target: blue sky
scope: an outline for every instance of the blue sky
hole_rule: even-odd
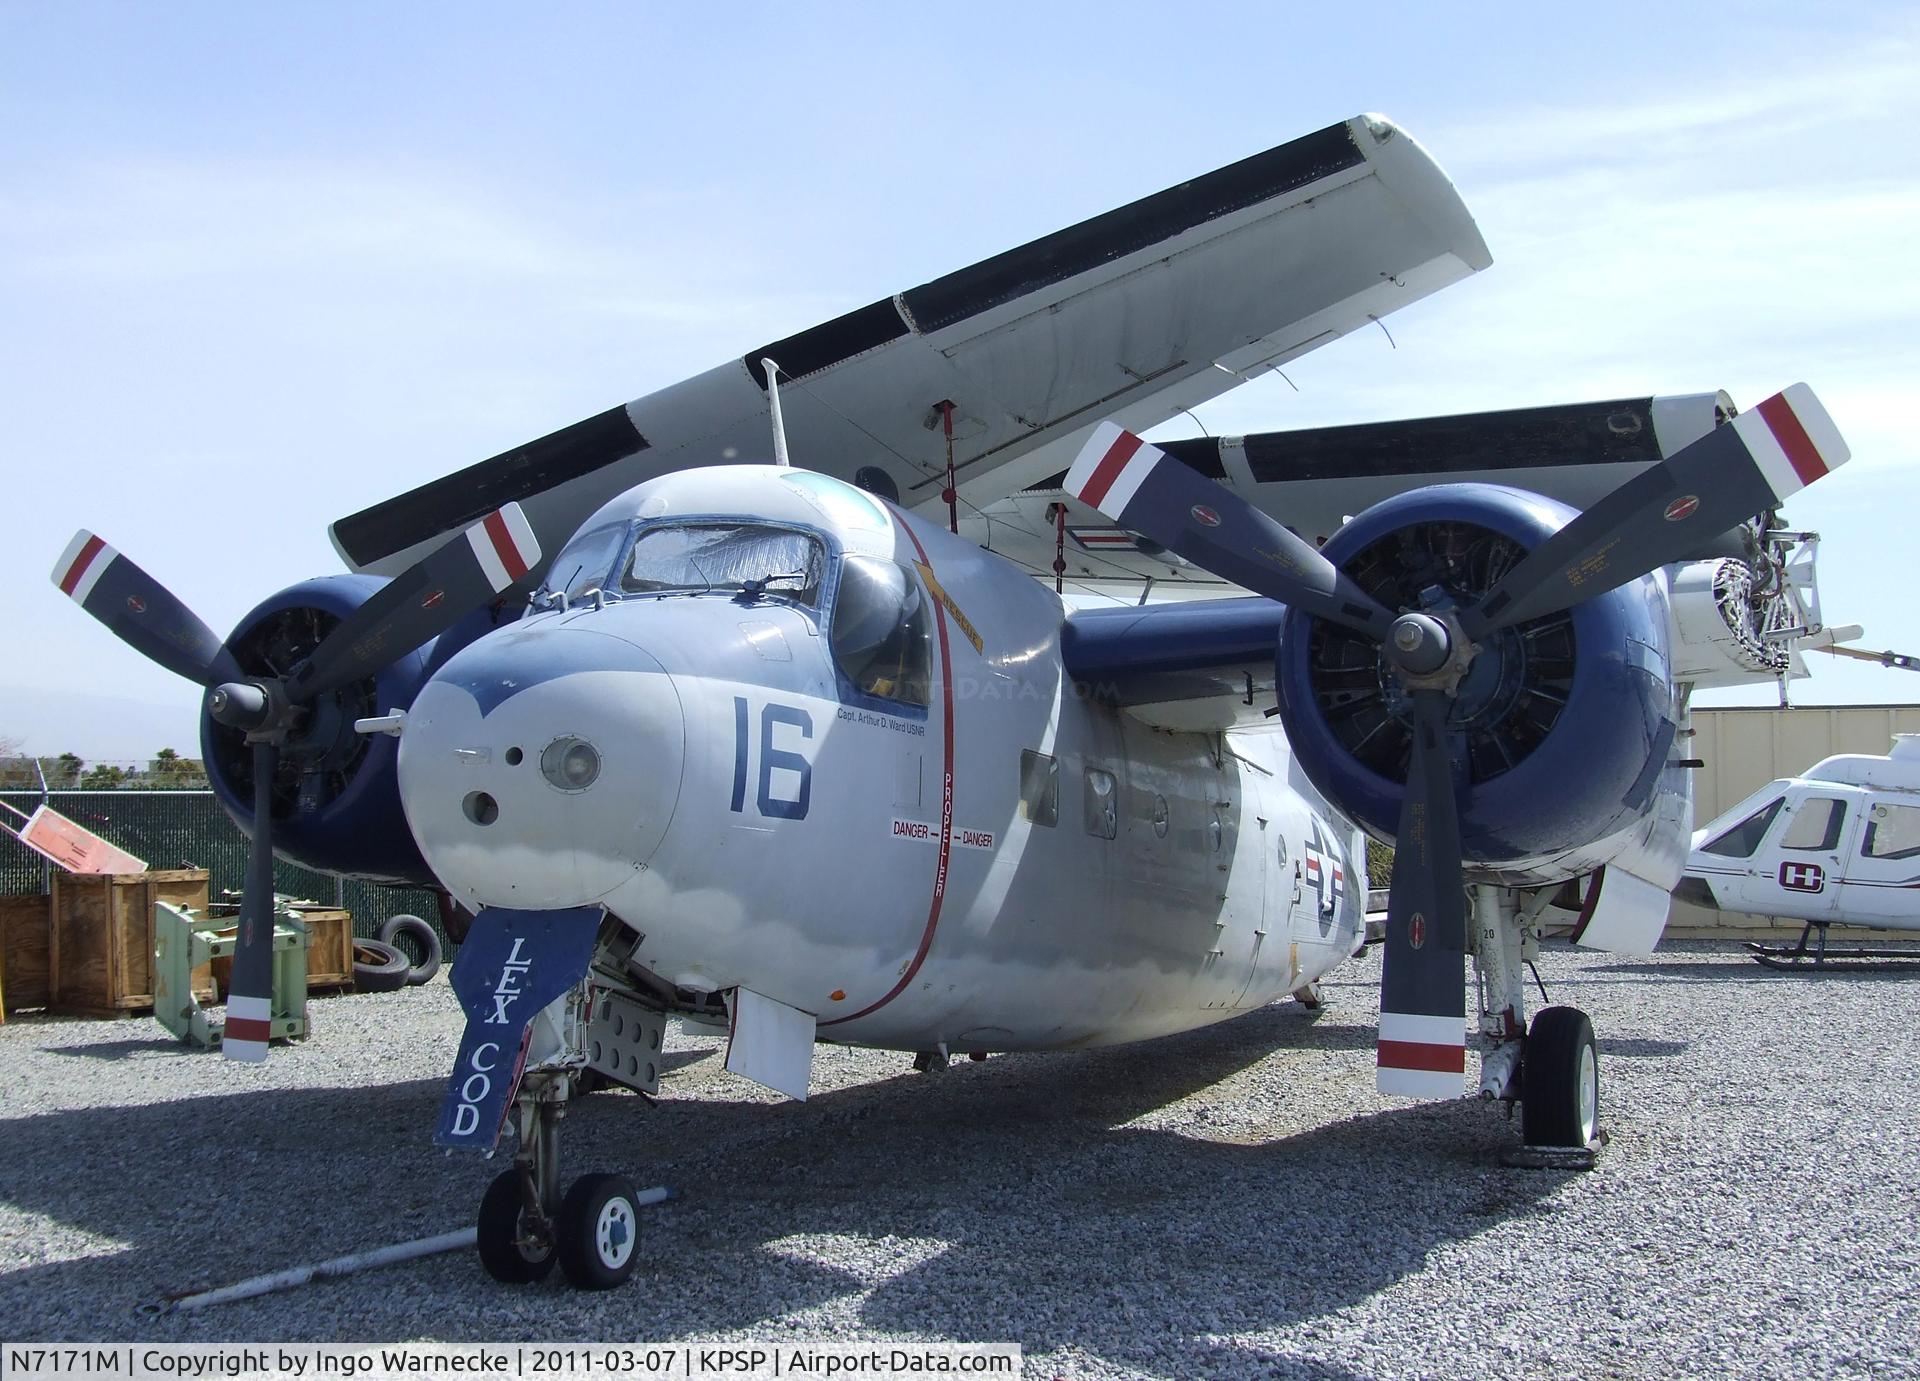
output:
[[[1492,269],[1391,319],[1397,349],[1376,332],[1334,344],[1288,370],[1199,410],[1216,433],[1724,386],[1744,405],[1802,377],[1821,393],[1856,451],[1851,465],[1792,504],[1788,517],[1821,531],[1828,619],[1866,624],[1869,645],[1920,652],[1920,619],[1908,600],[1920,454],[1907,422],[1920,335],[1920,22],[1910,7],[1700,6],[825,6],[191,5],[28,4],[0,4],[0,460],[13,536],[0,550],[0,734],[37,751],[119,759],[192,744],[196,693],[122,648],[51,589],[45,573],[75,527],[97,528],[224,630],[267,591],[338,566],[323,532],[329,519],[847,309],[1365,109],[1391,114],[1452,173],[1494,253]],[[1832,703],[1920,700],[1920,676],[1820,659],[1796,699]]]

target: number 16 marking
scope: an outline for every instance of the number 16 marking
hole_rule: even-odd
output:
[[[810,805],[811,763],[803,754],[774,746],[773,729],[778,723],[797,728],[803,741],[813,737],[812,717],[803,709],[769,702],[763,706],[760,717],[760,763],[756,804],[759,813],[768,817],[794,820],[805,819]],[[749,704],[744,697],[734,697],[735,759],[730,811],[744,814],[751,748]],[[774,796],[772,776],[776,770],[797,774],[797,789],[791,798]]]

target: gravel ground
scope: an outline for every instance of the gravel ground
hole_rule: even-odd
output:
[[[1518,1126],[1485,1105],[1380,1101],[1371,1088],[1378,959],[1368,954],[1341,972],[1318,1019],[1286,1003],[1196,1033],[1118,1050],[996,1058],[916,1077],[905,1055],[821,1049],[810,1102],[790,1105],[722,1072],[716,1039],[676,1034],[659,1105],[620,1093],[586,1098],[566,1123],[567,1172],[617,1168],[683,1196],[645,1214],[644,1263],[626,1288],[604,1295],[493,1284],[471,1256],[443,1257],[198,1314],[146,1319],[135,1308],[158,1295],[467,1225],[492,1167],[432,1150],[428,1138],[460,1023],[444,980],[408,993],[316,1000],[314,1040],[254,1070],[178,1049],[152,1023],[16,1018],[0,1028],[0,1334],[12,1340],[774,1339],[1020,1341],[1033,1376],[1430,1376],[1919,1375],[1920,1025],[1908,1016],[1920,975],[1780,976],[1720,944],[1687,943],[1644,963],[1556,950],[1540,966],[1555,1000],[1588,1009],[1601,1033],[1603,1114],[1614,1140],[1594,1174],[1501,1168]]]

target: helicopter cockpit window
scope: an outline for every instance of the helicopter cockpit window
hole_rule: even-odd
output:
[[[812,607],[817,607],[825,561],[819,541],[803,532],[758,524],[706,523],[646,527],[638,534],[619,586],[628,595],[703,593],[747,594]]]
[[[563,591],[570,604],[595,589],[608,587],[616,561],[628,535],[629,524],[620,522],[606,525],[578,535],[565,546],[550,567],[545,581],[534,603],[556,591]]]
[[[831,623],[831,644],[844,689],[861,695],[925,708],[930,699],[930,615],[927,598],[919,582],[897,563],[869,557],[844,557]]]
[[[1785,800],[1778,797],[1717,838],[1702,847],[1702,851],[1724,857],[1741,858],[1751,857],[1781,809]]]

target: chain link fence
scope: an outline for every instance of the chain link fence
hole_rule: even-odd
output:
[[[54,790],[44,794],[31,791],[0,791],[0,801],[25,814],[44,804],[158,869],[205,868],[210,871],[210,896],[217,899],[227,889],[237,894],[243,888],[249,843],[209,790]],[[440,931],[435,893],[422,889],[396,888],[343,879],[276,860],[276,890],[285,895],[335,906],[352,912],[356,934],[369,937],[389,916],[405,913],[420,916]],[[8,832],[0,830],[0,894],[42,893],[49,890],[52,866]],[[9,812],[0,811],[0,821],[19,823]]]

